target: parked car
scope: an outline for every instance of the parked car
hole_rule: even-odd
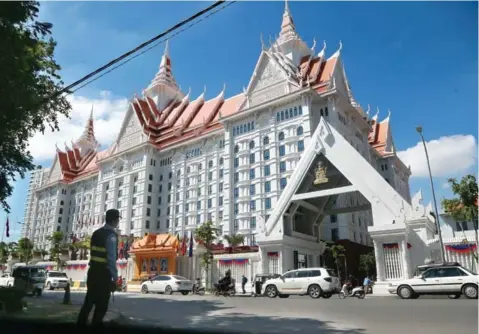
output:
[[[180,292],[185,295],[192,291],[193,285],[194,282],[184,277],[176,275],[158,275],[142,283],[141,288],[141,293],[150,293],[148,292],[163,293],[169,295],[175,292]]]
[[[333,294],[339,292],[341,287],[339,279],[333,270],[324,268],[304,268],[286,272],[285,274],[277,278],[267,280],[263,285],[262,290],[262,294],[266,294],[269,298],[274,298],[278,296],[282,298],[286,298],[290,295],[308,295],[312,298],[320,298],[318,297],[329,298]]]
[[[24,290],[27,295],[31,294],[41,296],[45,285],[46,279],[46,271],[43,266],[29,265],[15,267],[11,275],[14,277],[14,287]]]
[[[443,265],[436,265],[431,267],[413,278],[393,283],[389,285],[388,290],[391,294],[396,294],[403,299],[416,299],[421,295],[453,295],[458,299],[462,294],[471,299],[478,299],[478,275],[457,264],[445,264]]]
[[[66,273],[61,272],[57,271],[47,271],[46,283],[45,285],[47,289],[52,290],[60,288],[65,288],[69,281],[68,277],[67,277]]]
[[[12,275],[9,273],[4,273],[0,275],[0,287],[12,287],[14,283],[14,279]]]

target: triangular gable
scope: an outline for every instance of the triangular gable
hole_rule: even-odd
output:
[[[246,95],[250,95],[254,91],[265,88],[279,82],[288,80],[287,75],[284,70],[279,67],[268,55],[265,51],[262,51],[257,63],[250,81],[246,90]]]
[[[265,234],[269,235],[277,226],[291,202],[292,197],[297,191],[305,175],[314,162],[318,154],[324,155],[326,159],[338,169],[370,203],[373,211],[373,220],[376,225],[400,224],[405,222],[406,218],[413,213],[411,206],[378,172],[370,163],[363,158],[340,133],[328,124],[322,117],[308,145],[304,152],[275,206],[273,211],[266,223]],[[349,159],[344,159],[345,155]]]
[[[62,170],[60,165],[60,161],[58,159],[58,153],[56,153],[52,165],[48,174],[47,181],[46,183],[49,184],[56,181],[60,180],[62,176]]]
[[[120,131],[116,140],[116,144],[119,144],[122,138],[126,136],[128,136],[137,132],[142,131],[142,129],[141,125],[134,112],[133,109],[132,105],[130,104],[125,115]]]

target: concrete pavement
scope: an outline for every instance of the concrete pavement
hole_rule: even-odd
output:
[[[203,296],[188,296],[176,295],[168,296],[153,294],[143,295],[132,293],[118,293],[110,304],[110,310],[116,314],[122,314],[136,324],[182,328],[210,329],[224,332],[233,331],[256,333],[293,333],[297,332],[321,334],[327,333],[370,334],[401,334],[405,333],[438,334],[448,334],[455,333],[468,334],[477,333],[478,311],[477,300],[450,300],[446,298],[421,298],[417,300],[402,300],[395,298],[367,298],[363,300],[353,299],[341,300],[335,297],[326,300],[322,299],[316,300],[306,297],[291,297],[287,299],[250,298]],[[46,292],[42,298],[61,300],[61,292]],[[85,293],[72,293],[72,303],[81,303]]]

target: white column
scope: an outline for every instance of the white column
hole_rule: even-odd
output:
[[[384,259],[383,248],[383,244],[375,240],[373,240],[376,263],[377,281],[379,282],[384,281],[384,264],[385,266]]]
[[[401,245],[401,252],[402,250],[401,256],[403,272],[402,275],[403,279],[409,279],[410,277],[410,261],[409,252],[406,240],[404,240],[400,243]]]

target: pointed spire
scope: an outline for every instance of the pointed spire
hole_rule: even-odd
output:
[[[323,40],[323,49],[319,52],[317,56],[320,57],[324,57],[326,49],[326,42],[327,41]]]
[[[285,9],[283,15],[280,34],[279,35],[277,42],[280,44],[292,39],[299,39],[299,37],[296,32],[294,22],[289,9],[288,1],[286,0],[285,3]]]
[[[170,54],[169,53],[169,40],[166,41],[164,52],[161,59],[159,70],[150,85],[150,87],[163,84],[178,89],[177,84],[172,74]]]
[[[81,150],[81,156],[83,156],[87,151],[97,149],[98,143],[95,137],[94,130],[93,106],[93,105],[91,111],[83,132],[79,139],[75,142],[72,141],[72,148],[77,148],[78,146]]]

